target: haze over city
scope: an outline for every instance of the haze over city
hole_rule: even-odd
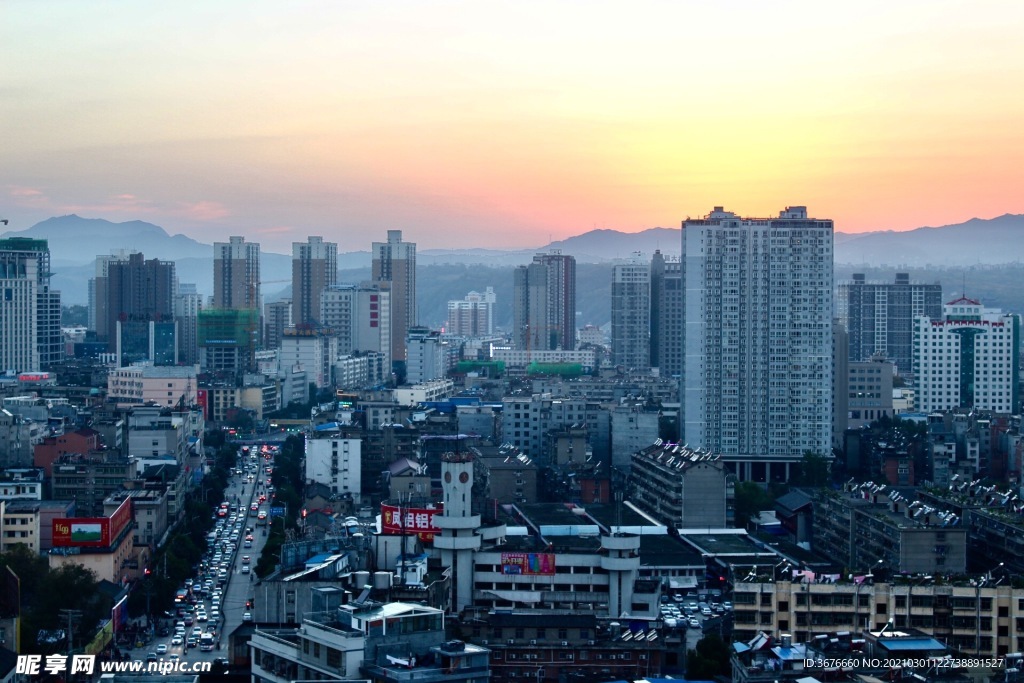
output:
[[[365,248],[366,236],[399,227],[423,248],[538,246],[595,228],[632,231],[667,226],[722,204],[745,215],[773,215],[784,203],[806,204],[814,215],[834,218],[837,231],[900,230],[1024,212],[1019,190],[1024,144],[1021,134],[1024,6],[1012,2],[713,3],[213,3],[33,2],[7,2],[0,32],[6,57],[0,63],[0,119],[5,136],[0,182],[4,218],[20,230],[51,216],[72,213],[118,221],[142,219],[207,242],[242,234],[279,253],[313,233],[338,241],[342,250]]]

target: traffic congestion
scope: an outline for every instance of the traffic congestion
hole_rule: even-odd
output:
[[[207,536],[207,549],[193,574],[176,591],[173,611],[166,613],[157,638],[141,647],[152,649],[149,653],[135,655],[150,661],[174,661],[184,658],[227,661],[219,653],[227,642],[227,635],[241,623],[252,621],[253,586],[257,579],[254,569],[265,542],[270,522],[270,503],[274,497],[271,479],[274,456],[280,447],[268,444],[242,447],[223,499],[212,506],[213,527]]]

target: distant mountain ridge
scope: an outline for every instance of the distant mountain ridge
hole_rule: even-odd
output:
[[[50,239],[53,286],[61,290],[65,304],[85,304],[88,278],[93,277],[95,256],[121,249],[135,249],[148,257],[177,261],[179,281],[195,283],[199,292],[205,296],[212,293],[212,246],[181,234],[171,235],[159,226],[142,221],[116,223],[103,219],[84,218],[73,214],[44,220],[25,230],[5,232],[1,237],[26,237]],[[867,264],[878,267],[949,267],[1005,264],[1024,261],[1024,214],[1007,214],[991,219],[973,219],[960,224],[937,227],[926,227],[904,232],[886,231],[858,234],[837,232],[835,236],[835,261],[837,266]],[[579,263],[606,264],[630,258],[637,252],[647,259],[658,249],[667,256],[678,256],[681,250],[681,229],[657,227],[634,233],[603,229],[593,230],[534,249],[505,250],[480,248],[458,249],[420,249],[417,255],[419,267],[447,265],[479,265],[494,268],[505,268],[529,263],[534,254],[554,250],[575,256]],[[263,251],[260,276],[267,282],[291,278],[290,255]],[[339,253],[339,269],[353,271],[370,268],[370,251]],[[264,287],[264,296],[271,298],[286,286],[275,282]]]

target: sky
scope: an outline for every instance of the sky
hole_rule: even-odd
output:
[[[1024,4],[1018,0],[805,2],[724,0],[626,1],[310,2],[133,2],[6,0],[0,7],[0,213],[18,231],[46,218],[70,213],[116,221],[142,219],[208,243],[241,233],[271,251],[290,252],[290,244],[314,233],[339,243],[339,251],[365,250],[395,228],[421,248],[533,248],[596,228],[633,232],[704,215],[718,204],[745,216],[771,216],[787,205],[807,205],[812,216],[835,219],[837,231],[902,230],[1024,212]]]

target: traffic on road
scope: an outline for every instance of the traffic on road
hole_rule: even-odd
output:
[[[149,653],[136,651],[133,657],[154,661],[158,659],[173,660],[184,658],[202,661],[219,659],[226,663],[222,653],[228,635],[243,622],[251,621],[252,587],[256,577],[254,567],[266,541],[269,518],[269,505],[273,492],[269,477],[273,467],[273,457],[279,450],[278,444],[259,444],[242,447],[223,499],[212,507],[214,525],[207,537],[207,550],[192,576],[176,590],[174,611],[166,613],[157,638],[141,648],[151,649]]]

